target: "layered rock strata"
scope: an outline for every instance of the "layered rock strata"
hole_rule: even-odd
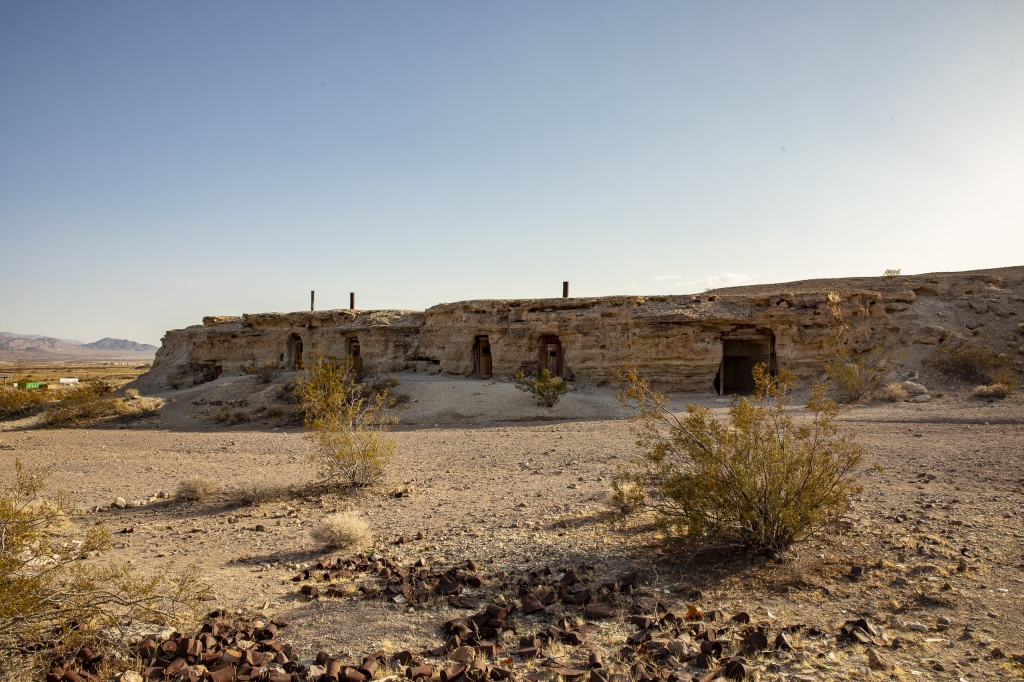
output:
[[[353,353],[384,371],[431,371],[455,375],[509,377],[519,371],[534,372],[545,366],[566,378],[600,384],[612,380],[614,369],[627,362],[634,363],[659,387],[670,391],[715,391],[724,370],[728,389],[730,357],[739,355],[749,362],[762,359],[806,379],[822,374],[828,342],[842,331],[841,340],[857,353],[884,342],[896,342],[909,349],[911,357],[951,336],[986,335],[1000,343],[1009,343],[1024,318],[1024,267],[957,273],[937,273],[902,277],[823,280],[724,289],[693,295],[516,300],[481,300],[441,304],[422,311],[361,311],[341,310],[206,317],[202,324],[166,333],[151,372],[140,383],[150,389],[187,386],[225,374],[240,374],[247,364],[271,363],[290,370],[317,353],[337,359]],[[841,300],[842,324],[828,307],[829,292]]]

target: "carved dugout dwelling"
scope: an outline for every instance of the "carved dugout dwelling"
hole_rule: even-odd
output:
[[[845,329],[840,340],[856,353],[892,338],[919,355],[952,334],[970,334],[970,316],[983,309],[996,322],[1009,325],[1024,308],[1024,267],[964,273],[940,273],[910,277],[825,280],[738,288],[693,295],[467,301],[437,305],[424,311],[381,310],[377,311],[334,310],[203,318],[203,324],[168,332],[143,386],[191,385],[212,378],[215,366],[228,375],[240,373],[242,362],[276,360],[283,369],[294,369],[316,352],[339,359],[349,355],[373,362],[380,371],[422,371],[459,376],[509,378],[520,370],[532,375],[545,368],[564,379],[603,384],[613,380],[613,370],[627,362],[636,364],[658,389],[676,392],[744,393],[752,390],[751,368],[766,361],[774,372],[783,366],[801,379],[817,378],[823,371],[828,340],[837,338],[841,327],[826,303],[829,290],[839,292]]]

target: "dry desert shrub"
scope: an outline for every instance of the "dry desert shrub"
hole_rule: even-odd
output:
[[[140,395],[138,389],[126,389],[124,392],[124,397],[128,400],[133,400],[138,399]]]
[[[374,375],[371,385],[371,390],[376,391],[384,390],[386,391],[398,386],[400,382],[399,378],[389,373],[382,379],[376,379],[376,375]]]
[[[996,352],[984,336],[973,340],[960,340],[951,338],[939,345],[929,362],[945,374],[967,381],[972,381],[988,384],[1000,384],[1006,386],[1009,394],[1016,386],[1017,374],[1013,359],[1009,354]]]
[[[855,354],[841,341],[848,328],[842,313],[841,294],[829,292],[826,304],[838,325],[835,336],[829,339],[827,350],[828,358],[825,367],[825,371],[843,402],[853,402],[876,393],[881,389],[894,363],[903,353],[892,340],[874,347],[863,353]]]
[[[46,410],[42,424],[46,428],[56,428],[75,425],[79,423],[103,417],[110,416],[115,413],[113,387],[103,382],[97,382],[90,384],[80,385],[68,390],[60,400]]]
[[[637,503],[637,500],[643,497],[642,492],[635,489],[636,484],[628,480],[623,480],[601,500],[611,511],[622,516],[627,516],[641,510],[642,506]]]
[[[163,404],[163,400],[159,398],[137,397],[133,399],[130,398],[113,400],[113,410],[115,414],[124,417],[128,417],[139,418],[156,414]]]
[[[759,551],[782,550],[841,515],[847,508],[850,496],[860,489],[852,473],[862,458],[862,449],[850,436],[840,433],[836,421],[841,408],[825,396],[825,386],[815,383],[806,406],[812,416],[807,425],[796,426],[788,409],[794,377],[783,369],[773,378],[763,363],[754,368],[756,389],[752,399],[732,400],[728,422],[717,421],[708,409],[691,403],[682,418],[671,411],[667,397],[653,391],[634,365],[626,365],[617,372],[622,387],[616,395],[623,406],[635,412],[633,429],[639,454],[617,473],[613,488],[623,502],[655,513],[663,525],[696,544],[723,542]]]
[[[909,396],[904,387],[899,382],[892,382],[885,386],[882,392],[882,398],[887,401],[892,402],[899,402],[906,401]]]
[[[210,479],[199,476],[191,476],[179,481],[175,493],[177,498],[184,501],[192,501],[201,502],[209,498],[216,491],[217,487],[216,482]]]
[[[280,501],[288,498],[291,493],[290,487],[265,481],[254,480],[245,482],[240,485],[231,492],[231,503],[237,506],[258,506],[266,503]]]
[[[252,376],[260,383],[267,384],[271,383],[281,375],[282,369],[271,358],[257,365],[254,359],[242,365],[242,371]]]
[[[252,418],[251,413],[244,409],[239,408],[235,409],[228,405],[220,405],[214,412],[212,416],[216,421],[224,423],[228,425],[234,425],[251,422]]]
[[[311,531],[311,537],[318,546],[327,549],[343,549],[353,547],[361,547],[366,544],[369,538],[369,530],[366,522],[353,512],[346,512],[328,516],[321,520]]]
[[[244,409],[236,409],[230,412],[227,422],[230,425],[235,425],[243,423],[249,423],[252,419],[252,414],[248,411]]]
[[[971,395],[975,398],[993,398],[1004,399],[1008,397],[1012,394],[1012,387],[1005,384],[997,383],[996,384],[976,386]]]
[[[538,405],[553,407],[568,390],[567,382],[558,377],[552,377],[548,369],[542,369],[536,378],[529,378],[521,371],[514,376],[515,386],[518,390],[531,394],[536,398]]]
[[[900,276],[901,272],[901,269],[890,269],[885,270],[883,274],[883,278],[894,278]]]
[[[60,491],[49,497],[43,496],[48,469],[25,470],[16,458],[12,479],[0,483],[0,670],[26,663],[5,659],[6,655],[32,643],[48,642],[55,654],[98,639],[115,648],[126,644],[127,627],[139,622],[169,624],[194,624],[200,588],[194,570],[174,577],[160,572],[142,578],[129,562],[100,564],[79,560],[109,548],[110,538],[101,525],[87,525],[77,540],[60,542],[53,534],[54,528],[69,526],[68,520],[79,514],[68,496]]]
[[[47,397],[43,392],[36,390],[27,390],[16,388],[0,388],[0,419],[24,417],[37,413],[45,409],[47,402]]]
[[[360,382],[352,356],[347,356],[344,361],[338,362],[319,356],[312,360],[298,378],[297,393],[304,416],[305,438],[314,445],[310,457],[323,483],[351,488],[366,487],[382,480],[397,448],[397,443],[387,432],[398,421],[387,412],[394,402],[385,388],[374,389]]]
[[[136,391],[134,397],[119,398],[114,395],[114,387],[102,381],[78,386],[65,392],[59,400],[46,408],[42,423],[43,428],[56,428],[67,427],[108,417],[140,418],[155,415],[163,404],[162,398],[141,398]]]

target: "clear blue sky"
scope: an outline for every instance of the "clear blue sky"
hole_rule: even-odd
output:
[[[419,308],[461,299],[559,296],[566,278],[575,296],[702,291],[708,285],[878,274],[890,266],[905,273],[1024,265],[1024,2],[348,2],[7,2],[0,14],[0,330],[92,340],[109,335],[157,344],[164,330],[198,323],[203,315],[307,309],[309,290],[317,290],[318,308],[345,307],[353,290],[360,308]]]

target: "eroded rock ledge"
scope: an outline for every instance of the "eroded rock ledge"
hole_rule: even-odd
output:
[[[189,386],[226,374],[239,374],[246,363],[273,363],[288,370],[317,352],[336,359],[353,352],[383,371],[424,371],[469,376],[491,373],[500,378],[546,366],[567,378],[600,384],[611,380],[614,369],[625,362],[635,363],[659,387],[671,391],[710,392],[723,368],[729,387],[731,364],[767,360],[804,378],[817,377],[823,369],[826,341],[839,327],[826,302],[829,291],[839,293],[848,330],[842,340],[857,353],[887,339],[908,347],[911,358],[948,337],[984,334],[995,343],[1009,343],[1024,318],[1024,266],[991,270],[892,277],[821,280],[731,288],[690,295],[513,300],[479,300],[440,304],[423,311],[384,310],[368,311],[336,310],[205,317],[203,324],[166,332],[150,373],[138,381],[147,390]],[[723,356],[747,360],[723,362]]]

